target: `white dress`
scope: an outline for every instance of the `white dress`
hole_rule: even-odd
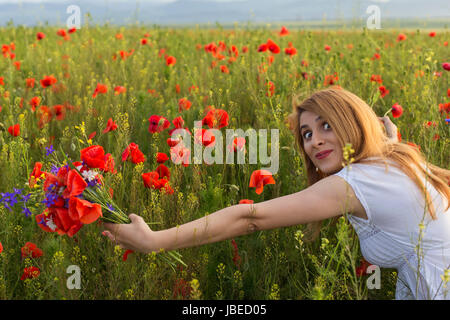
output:
[[[410,178],[401,170],[389,165],[386,173],[386,167],[383,163],[375,164],[354,163],[335,174],[345,179],[352,188],[367,213],[368,220],[349,214],[349,220],[358,235],[362,254],[367,261],[382,268],[395,268],[398,272],[398,278],[395,299],[450,299],[450,281],[445,285],[442,278],[446,269],[450,269],[450,210],[445,210],[448,200],[436,190],[430,182],[423,181],[429,192],[434,205],[437,220],[433,220],[425,206],[425,199],[420,190]]]

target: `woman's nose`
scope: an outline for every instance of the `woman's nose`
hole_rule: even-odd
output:
[[[318,145],[322,145],[324,143],[324,139],[323,138],[320,134],[317,133],[313,135],[312,139],[313,145],[318,146]]]

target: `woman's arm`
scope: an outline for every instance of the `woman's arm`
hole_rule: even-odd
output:
[[[104,223],[106,230],[104,234],[124,248],[147,253],[163,249],[167,251],[212,243],[251,233],[258,230],[265,230],[318,221],[341,215],[345,211],[352,212],[361,206],[350,186],[342,178],[335,176],[329,176],[300,192],[251,205],[247,204],[234,205],[220,210],[206,216],[179,226],[159,231],[152,231],[140,216],[130,214],[131,224],[118,224]]]

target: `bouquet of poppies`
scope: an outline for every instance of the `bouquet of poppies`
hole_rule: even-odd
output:
[[[9,211],[20,200],[16,197],[20,196],[26,216],[33,215],[29,208],[43,203],[45,210],[35,216],[36,222],[41,229],[47,232],[56,232],[60,235],[74,236],[84,225],[93,223],[100,220],[108,222],[125,224],[131,222],[126,213],[122,211],[112,198],[112,190],[105,185],[103,175],[109,172],[116,173],[114,166],[114,160],[111,154],[106,154],[102,146],[94,145],[81,150],[80,155],[80,161],[71,162],[61,149],[64,160],[60,160],[52,146],[47,149],[47,155],[50,159],[50,164],[45,164],[50,168],[49,172],[42,171],[44,165],[40,162],[36,162],[27,183],[31,192],[26,195],[21,194],[23,189],[15,189],[14,193],[2,193],[0,200]],[[182,262],[178,253],[174,252],[165,252],[161,258],[172,266]]]

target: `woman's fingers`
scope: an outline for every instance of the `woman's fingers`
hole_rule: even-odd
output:
[[[397,140],[397,126],[391,121],[389,117],[385,116],[383,117],[378,117],[383,123],[386,130],[386,133],[389,138],[393,140]]]

